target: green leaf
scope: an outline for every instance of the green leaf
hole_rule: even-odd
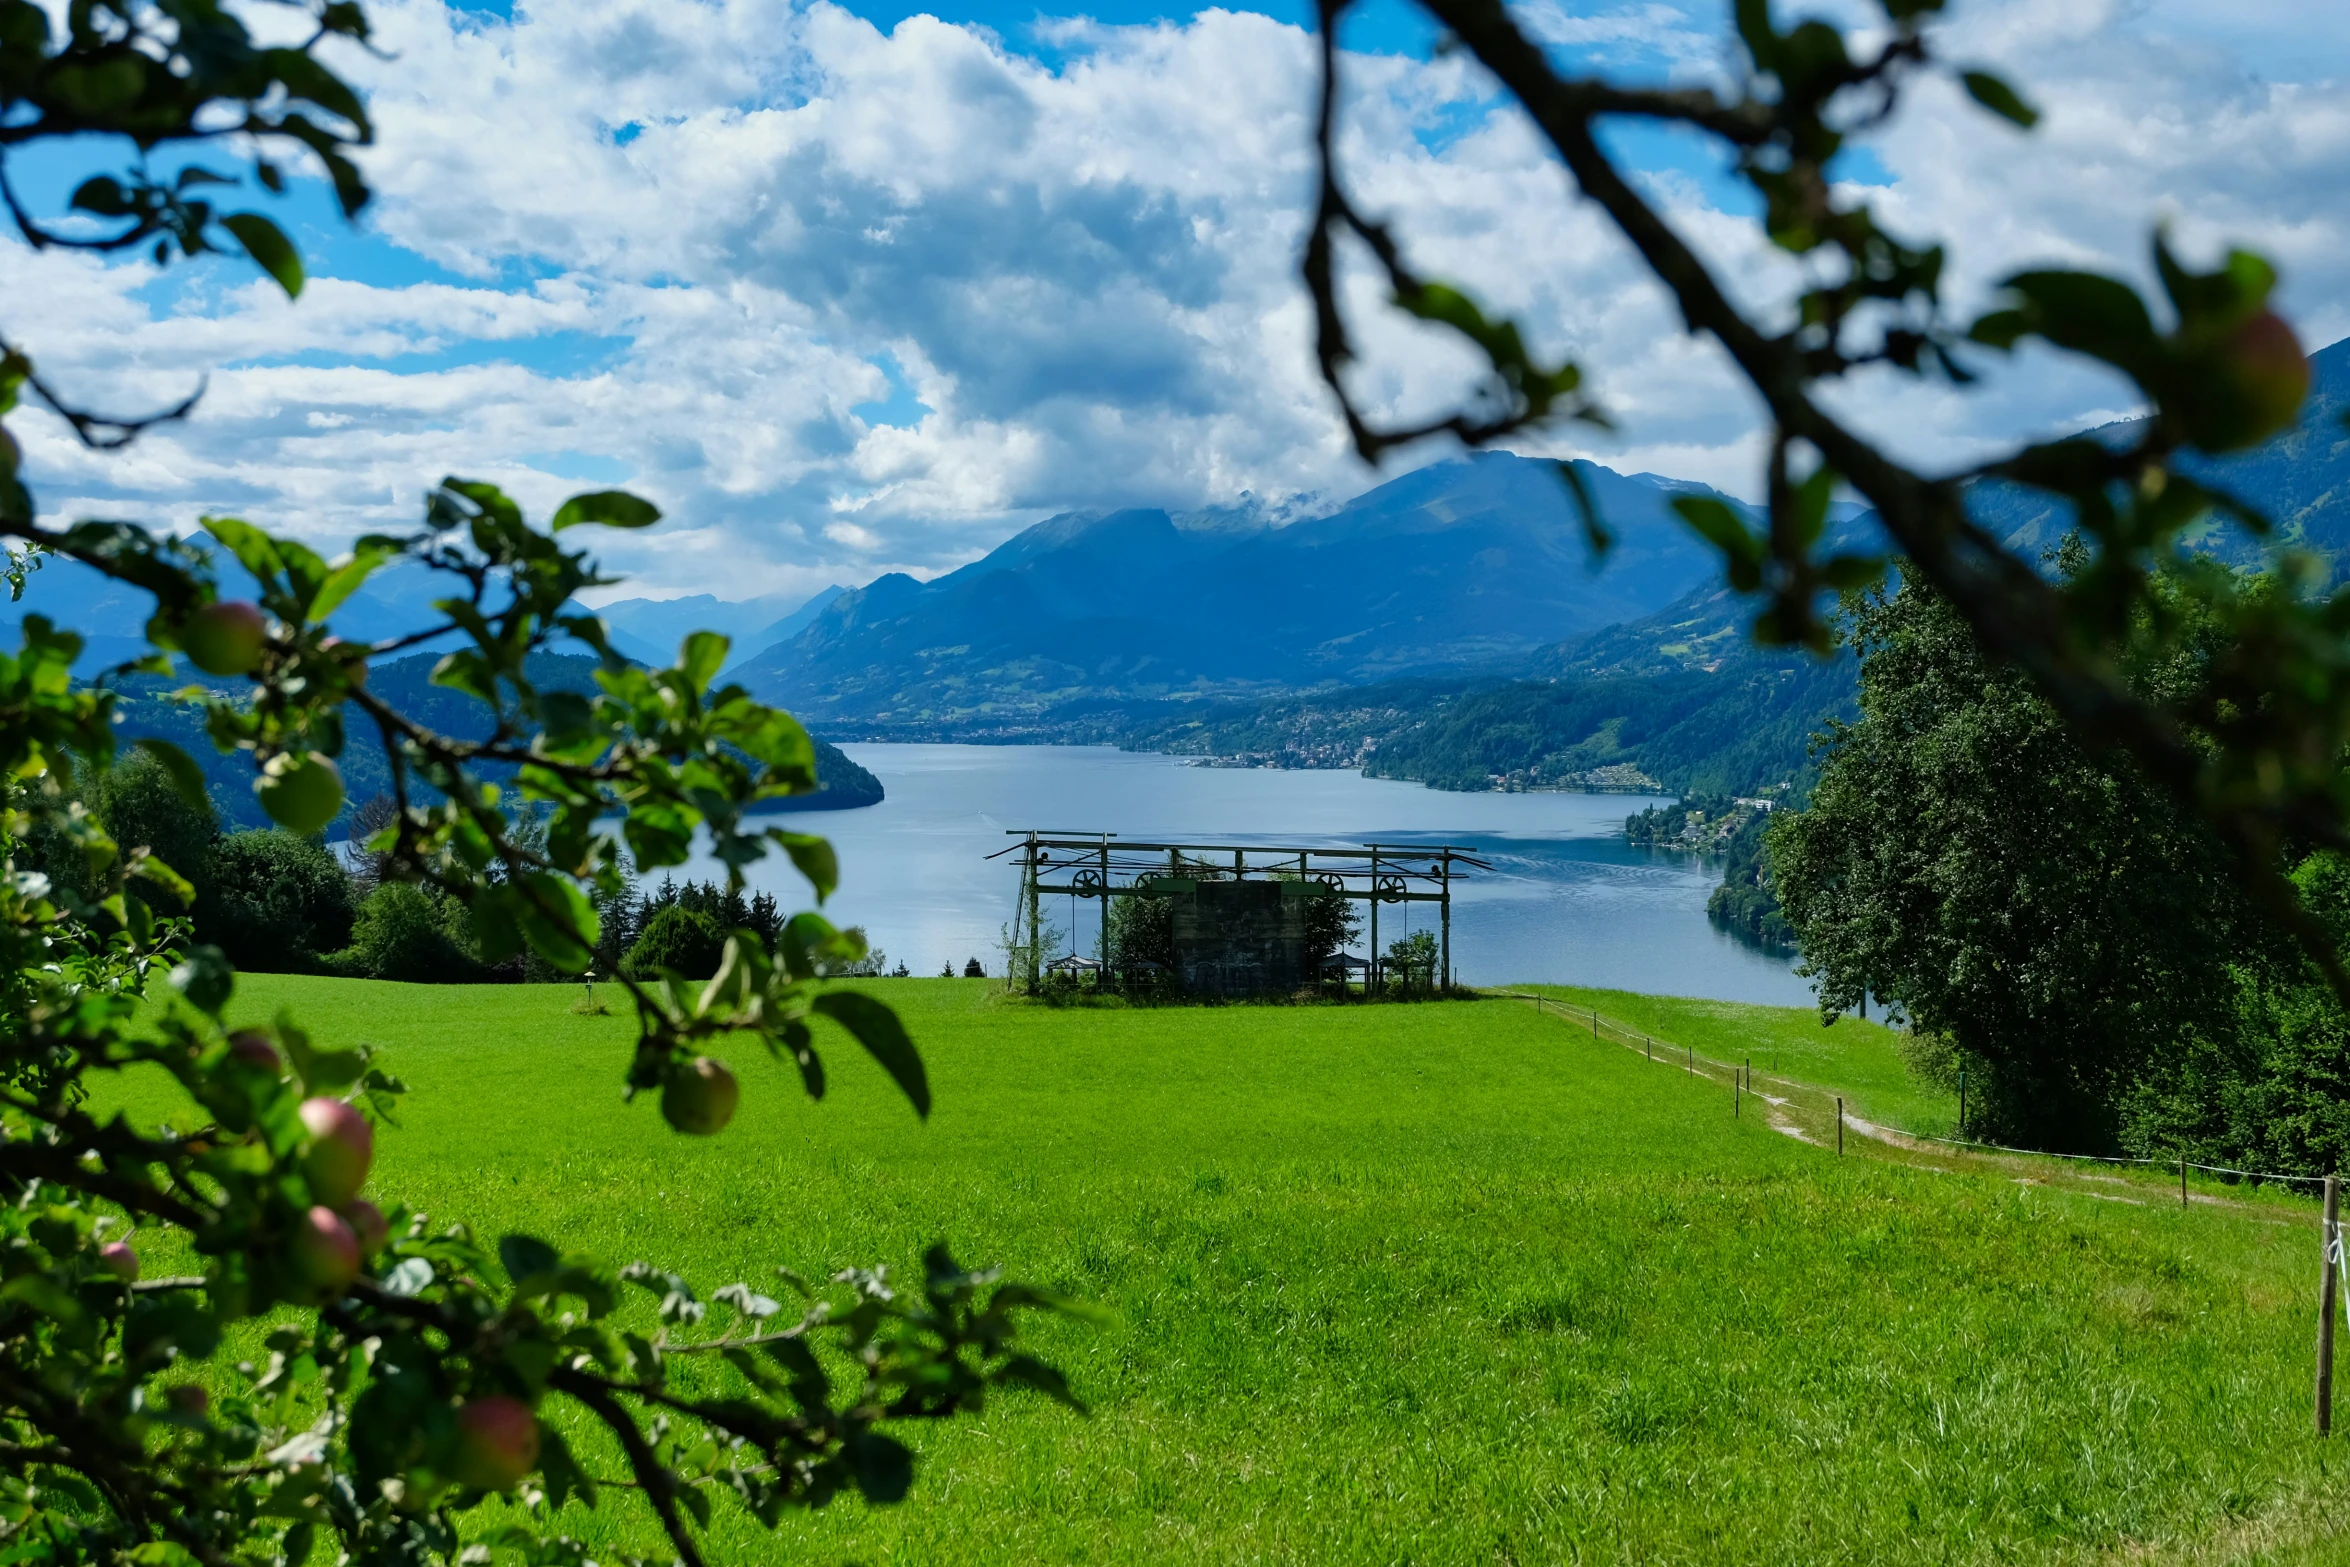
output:
[[[1824,561],[1819,568],[1820,580],[1831,589],[1841,593],[1867,587],[1882,579],[1887,563],[1881,556],[1839,555]]]
[[[922,1117],[926,1119],[932,1105],[924,1067],[917,1051],[894,1011],[871,997],[855,992],[828,992],[814,999],[813,1009],[845,1027],[896,1082]]]
[[[560,531],[576,525],[591,523],[630,529],[646,527],[658,521],[662,514],[652,503],[626,491],[608,490],[574,495],[558,508],[550,523],[551,531]]]
[[[515,923],[527,943],[554,967],[568,973],[583,973],[595,960],[594,946],[600,935],[600,920],[591,903],[572,880],[547,872],[532,872],[515,891],[507,906]]]
[[[689,634],[681,644],[678,666],[696,693],[707,690],[711,682],[723,667],[731,644],[728,638],[715,632],[700,630]]]
[[[518,1285],[528,1278],[556,1267],[561,1259],[560,1254],[553,1246],[532,1236],[511,1234],[502,1237],[498,1244],[499,1258],[511,1281]]]
[[[309,604],[307,612],[312,622],[324,621],[360,587],[371,574],[398,552],[364,544],[342,562],[332,567]]]
[[[70,207],[105,217],[123,217],[132,215],[135,209],[131,201],[118,182],[108,176],[94,176],[77,187],[69,201]]]
[[[1961,81],[1969,95],[1981,106],[2022,128],[2029,129],[2036,125],[2040,114],[2023,99],[2000,77],[1984,71],[1970,70],[1961,73]]]
[[[911,1452],[893,1439],[870,1430],[854,1433],[844,1446],[844,1455],[857,1488],[870,1504],[889,1504],[902,1500],[910,1488],[913,1475],[913,1461]]]
[[[1602,518],[1596,498],[1580,469],[1571,461],[1561,461],[1555,466],[1568,491],[1584,535],[1588,552],[1594,565],[1613,548],[1615,537]]]
[[[226,216],[221,222],[240,242],[250,257],[279,284],[289,298],[299,297],[305,282],[303,266],[297,250],[274,222],[258,214],[240,213]]]
[[[770,828],[765,835],[783,848],[795,866],[810,883],[819,904],[823,903],[837,887],[839,879],[837,855],[828,841],[818,836]]]
[[[205,516],[200,519],[200,526],[215,539],[225,546],[249,572],[266,584],[277,578],[283,570],[283,562],[273,541],[263,531],[240,519],[223,516]]]
[[[1672,499],[1672,509],[1702,537],[1714,545],[1731,561],[1759,564],[1764,552],[1763,542],[1750,531],[1741,517],[1726,503],[1714,497],[1682,495]]]
[[[211,809],[205,779],[200,767],[177,745],[158,737],[142,737],[134,741],[134,747],[152,758],[159,764],[176,791],[187,804],[207,813]]]
[[[2065,270],[2039,270],[2015,274],[2003,285],[2021,301],[2021,322],[2004,321],[2000,312],[1976,324],[1982,341],[2003,347],[2027,330],[2056,345],[2094,357],[2134,375],[2146,367],[2157,346],[2154,324],[2139,293],[2123,282],[2097,274]]]
[[[27,1272],[0,1286],[0,1300],[22,1305],[68,1326],[79,1324],[84,1316],[83,1309],[70,1291],[43,1272]]]
[[[169,972],[169,982],[189,1003],[208,1015],[218,1016],[233,993],[235,974],[218,947],[200,943],[190,948],[185,959]]]
[[[1062,1372],[1046,1363],[1024,1354],[1012,1354],[994,1374],[995,1381],[1030,1387],[1079,1414],[1088,1413],[1086,1407],[1075,1395]]]

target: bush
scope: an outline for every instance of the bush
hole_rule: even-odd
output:
[[[450,932],[450,910],[438,895],[410,883],[392,882],[380,885],[358,910],[350,946],[331,960],[333,967],[351,976],[420,983],[472,983],[484,978],[482,967]]]
[[[355,910],[351,878],[333,854],[318,843],[281,830],[239,832],[212,843],[199,884],[196,917],[199,938],[219,946],[236,968],[268,972],[309,972],[320,966],[324,954],[343,948],[353,940]]]
[[[639,981],[654,979],[665,968],[689,979],[707,979],[715,974],[722,958],[725,935],[717,922],[706,914],[680,906],[671,906],[654,915],[622,961],[623,974]]]

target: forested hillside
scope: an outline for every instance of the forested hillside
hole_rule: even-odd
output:
[[[174,742],[204,770],[215,811],[224,827],[269,827],[252,790],[253,768],[245,753],[219,754],[203,731],[201,713],[167,698],[180,682],[140,676],[128,684],[119,732],[125,743],[150,736]],[[372,669],[369,686],[405,713],[455,739],[485,739],[492,726],[486,710],[475,698],[429,681],[439,655],[425,652]],[[816,794],[766,802],[766,811],[842,810],[880,802],[885,792],[878,779],[826,742],[816,741],[819,790]],[[338,762],[344,777],[347,821],[349,810],[391,790],[391,780],[378,737],[358,734]],[[592,692],[596,660],[586,656],[539,654],[529,659],[528,672],[542,689]],[[483,766],[484,777],[510,776],[511,769]],[[434,798],[431,790],[414,785],[419,798]]]

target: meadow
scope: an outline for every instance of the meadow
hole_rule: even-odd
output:
[[[1518,1001],[1351,1007],[1060,1010],[1008,1000],[986,981],[869,981],[904,1014],[928,1061],[938,1108],[924,1125],[841,1035],[827,1040],[832,1094],[810,1104],[785,1068],[743,1058],[744,1109],[715,1140],[668,1135],[650,1102],[621,1103],[629,1019],[575,1015],[578,986],[441,988],[244,975],[231,1016],[261,1021],[283,1007],[322,1036],[372,1041],[413,1092],[380,1143],[375,1191],[495,1234],[523,1229],[608,1258],[674,1266],[704,1287],[880,1261],[912,1267],[929,1241],[1110,1308],[1114,1325],[1050,1324],[1040,1341],[1093,1409],[1084,1419],[1029,1395],[997,1400],[980,1419],[910,1433],[922,1461],[912,1500],[892,1509],[845,1501],[768,1536],[719,1505],[713,1560],[1380,1563],[2326,1561],[2343,1552],[2329,1448],[2307,1433],[2315,1226],[2303,1208],[2137,1203],[1810,1145],[1735,1116],[1721,1084],[1665,1070]],[[1892,1047],[1882,1031],[1657,1002],[1639,1025],[1678,1044],[1776,1037],[1869,1091]],[[600,1552],[666,1553],[636,1512],[610,1506],[567,1525]],[[169,1107],[153,1082],[118,1090],[139,1111]]]

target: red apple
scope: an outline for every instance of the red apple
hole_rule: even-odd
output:
[[[285,753],[271,759],[254,787],[264,811],[282,827],[304,836],[323,829],[341,809],[345,793],[339,771],[331,759],[316,751],[300,757]]]
[[[388,1222],[377,1206],[363,1198],[352,1200],[341,1209],[341,1215],[350,1226],[358,1242],[363,1257],[371,1258],[381,1251],[389,1240]]]
[[[462,1483],[484,1490],[505,1492],[521,1482],[536,1467],[540,1443],[538,1427],[531,1410],[519,1400],[501,1394],[471,1400],[459,1409],[452,1473]]]
[[[273,1076],[277,1075],[281,1067],[281,1060],[274,1046],[266,1036],[255,1030],[240,1030],[229,1034],[229,1060]]]
[[[664,1084],[661,1101],[662,1115],[675,1130],[691,1135],[712,1135],[724,1128],[733,1117],[739,1098],[739,1083],[724,1064],[708,1057],[696,1057],[690,1062],[671,1070]]]
[[[318,1299],[330,1299],[340,1294],[357,1277],[360,1263],[359,1245],[351,1229],[338,1214],[324,1206],[314,1206],[299,1220],[287,1254],[294,1274],[312,1289]]]
[[[266,619],[257,605],[242,601],[217,601],[192,613],[178,632],[181,646],[189,660],[206,673],[223,676],[248,674],[259,662],[266,637]]]
[[[104,1244],[98,1252],[98,1266],[101,1270],[126,1283],[135,1281],[139,1277],[140,1263],[135,1251],[125,1242],[118,1241]]]
[[[209,1406],[209,1395],[203,1387],[193,1384],[179,1384],[166,1389],[165,1398],[171,1408],[181,1414],[200,1418],[207,1413]]]
[[[299,1114],[312,1139],[301,1161],[315,1200],[331,1208],[350,1203],[364,1184],[372,1158],[372,1128],[356,1109],[342,1100],[314,1096],[300,1105]]]

